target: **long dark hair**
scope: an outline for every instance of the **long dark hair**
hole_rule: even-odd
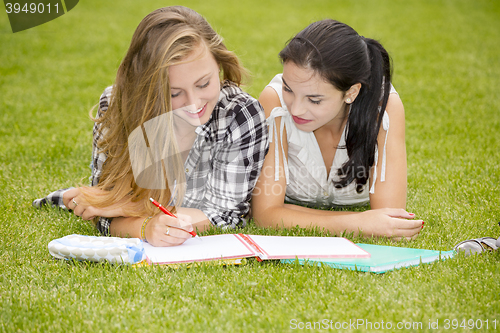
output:
[[[374,165],[374,161],[377,139],[383,116],[382,110],[385,110],[390,92],[392,67],[389,55],[380,43],[375,40],[360,36],[356,31],[346,24],[330,19],[326,19],[311,24],[295,36],[279,54],[283,63],[290,61],[299,66],[313,70],[318,73],[340,91],[347,92],[351,86],[357,83],[361,83],[361,88],[357,97],[351,105],[346,126],[347,130],[346,144],[349,160],[337,171],[341,179],[334,184],[338,187],[344,187],[356,180],[358,192],[362,191],[362,187],[367,183],[370,167]]]

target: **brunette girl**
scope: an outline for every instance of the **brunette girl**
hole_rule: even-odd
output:
[[[423,220],[413,220],[414,215],[405,211],[407,182],[406,175],[405,127],[403,104],[391,84],[391,65],[388,53],[377,41],[361,36],[345,24],[329,19],[313,23],[295,36],[279,54],[283,65],[283,73],[276,76],[264,90],[259,99],[266,112],[270,135],[270,149],[252,199],[252,213],[258,225],[284,227],[321,227],[337,235],[343,232],[373,236],[388,236],[396,239],[416,237],[423,226]],[[330,208],[369,204],[372,209],[361,212],[322,210],[309,207]]]

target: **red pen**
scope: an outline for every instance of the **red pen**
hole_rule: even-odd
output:
[[[164,213],[172,217],[177,218],[176,216],[164,207],[162,205],[152,198],[150,198],[150,201]],[[194,237],[198,237],[195,231],[186,231]]]

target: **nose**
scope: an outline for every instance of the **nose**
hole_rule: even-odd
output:
[[[190,105],[194,105],[196,109],[200,108],[201,100],[196,94],[195,92],[191,91],[186,93],[187,97],[186,104],[186,106]]]
[[[297,99],[293,99],[289,105],[289,112],[294,116],[300,117],[300,116],[305,114],[307,111],[304,105]]]

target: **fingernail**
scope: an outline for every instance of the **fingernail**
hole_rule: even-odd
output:
[[[407,213],[410,215],[414,216],[416,214],[412,213]]]

